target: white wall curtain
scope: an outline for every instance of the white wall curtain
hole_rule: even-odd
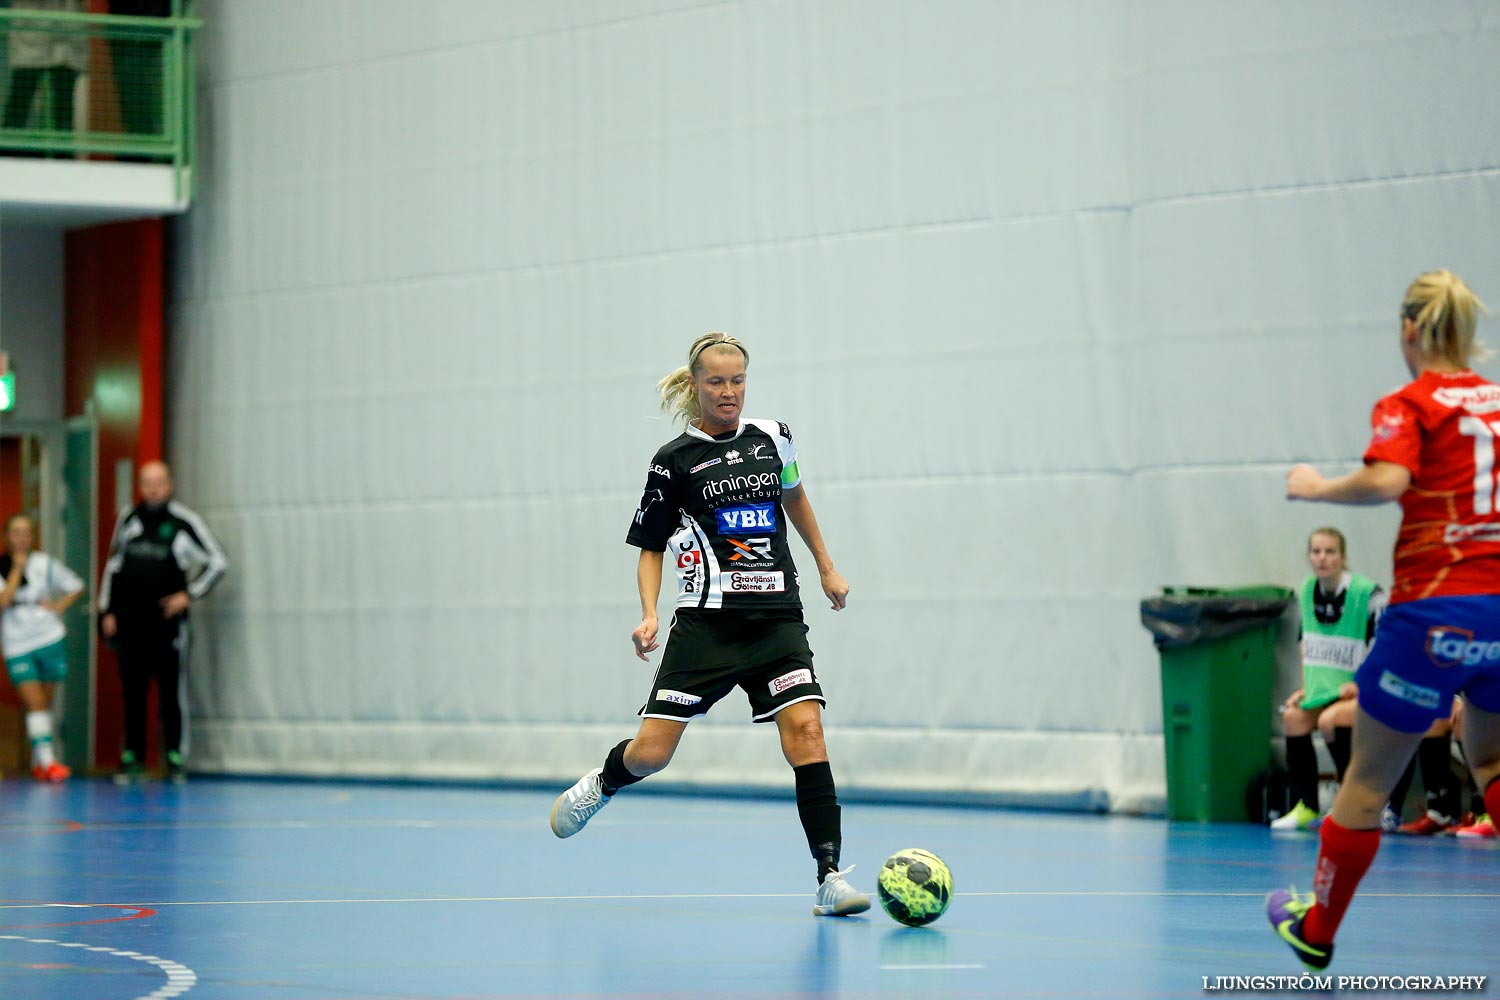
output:
[[[181,497],[210,519],[236,563],[205,606],[191,684],[198,763],[228,771],[488,777],[568,783],[631,733],[652,672],[631,655],[635,553],[623,541],[652,452],[676,432],[656,411],[653,386],[701,331],[727,329],[751,347],[749,413],[789,422],[828,544],[854,589],[844,614],[808,601],[835,768],[843,790],[1137,809],[1159,806],[1164,790],[1157,658],[1136,607],[1163,584],[1296,583],[1307,531],[1329,521],[1346,528],[1357,569],[1387,579],[1396,511],[1294,507],[1281,500],[1284,467],[1299,459],[1347,470],[1364,450],[1369,404],[1405,377],[1394,342],[1400,293],[1418,271],[1447,265],[1500,306],[1500,8],[1493,4],[1151,2],[570,0],[566,2],[205,0],[202,195],[176,234],[169,416]],[[692,729],[665,780],[789,788],[775,739],[733,696]]]

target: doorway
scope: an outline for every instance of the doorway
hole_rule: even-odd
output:
[[[97,494],[98,420],[91,414],[62,421],[5,420],[0,426],[0,520],[17,513],[27,514],[37,526],[39,547],[58,558],[85,580],[86,592],[64,615],[69,666],[68,676],[57,692],[54,715],[61,760],[77,773],[85,773],[95,762],[94,711],[96,684],[97,639],[92,615],[98,578],[95,500]],[[29,753],[19,702],[7,678],[0,693],[0,770],[27,770]]]

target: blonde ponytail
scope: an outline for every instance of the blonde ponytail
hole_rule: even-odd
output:
[[[1485,360],[1491,353],[1475,340],[1478,314],[1488,312],[1485,305],[1459,277],[1446,269],[1439,269],[1421,274],[1408,288],[1403,303],[1402,314],[1417,327],[1421,354],[1425,357],[1445,360],[1461,368],[1467,368],[1473,362]]]
[[[658,383],[657,389],[661,397],[661,408],[675,419],[680,417],[687,423],[700,419],[701,413],[697,396],[693,383],[694,376],[699,369],[699,357],[707,350],[718,348],[734,348],[744,356],[747,365],[749,360],[748,350],[735,338],[722,332],[712,332],[698,337],[691,346],[688,353],[688,363],[670,373]]]

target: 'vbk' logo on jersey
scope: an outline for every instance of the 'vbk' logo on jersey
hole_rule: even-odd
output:
[[[719,535],[744,535],[768,531],[775,531],[777,524],[774,504],[753,504],[744,506],[728,507],[715,511]]]

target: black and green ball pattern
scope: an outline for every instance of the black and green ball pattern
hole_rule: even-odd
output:
[[[881,905],[894,920],[909,926],[921,926],[933,922],[945,912],[952,896],[952,876],[946,864],[933,853],[920,849],[906,849],[898,852],[885,861],[879,875],[877,890]]]

